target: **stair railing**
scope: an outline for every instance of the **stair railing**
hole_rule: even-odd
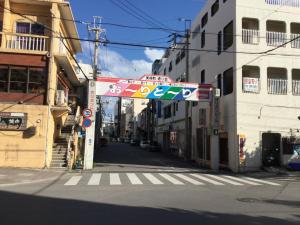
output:
[[[67,165],[69,169],[72,169],[72,162],[73,157],[76,157],[72,154],[73,152],[72,143],[74,142],[75,130],[76,125],[79,123],[80,117],[80,106],[78,106],[76,112],[73,125],[72,126],[71,134],[68,140],[67,155]]]

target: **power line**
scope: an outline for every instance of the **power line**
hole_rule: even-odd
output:
[[[146,24],[150,26],[154,26],[152,25],[154,24],[148,21],[144,19],[146,18],[144,18],[137,14],[138,15],[136,15],[129,10],[125,4],[125,7],[123,2],[121,2],[117,2],[113,0],[110,0],[110,2],[119,8],[123,11],[140,21],[141,21]],[[119,3],[120,3],[122,4],[120,5]]]
[[[153,17],[148,14],[148,13],[143,10],[139,8],[133,4],[128,0],[123,0],[126,2],[134,8],[139,11],[143,14],[148,18],[154,22],[156,22],[154,23],[160,26],[158,27],[161,27],[169,29],[168,27]]]
[[[145,47],[156,49],[175,50],[181,50],[184,48],[182,47],[170,47],[151,45],[140,44],[134,43],[118,42],[106,40],[107,41],[100,41],[99,39],[98,43],[99,42],[106,45],[116,45],[125,46],[138,47],[147,48]],[[261,55],[266,54],[270,55],[287,56],[300,56],[300,54],[289,54],[279,53],[269,54],[270,52],[275,51],[278,47],[269,50],[261,52],[256,52],[236,51],[227,51],[229,50],[222,51],[222,53],[235,54],[240,54],[257,55]],[[218,51],[219,50],[209,49],[202,49],[190,48],[191,51],[217,53]],[[62,37],[62,39],[66,39],[77,40],[85,42],[95,42],[95,40],[84,39],[80,38],[66,37]],[[294,38],[287,43],[282,44],[281,46],[283,46],[287,44],[300,38],[300,36],[299,36],[295,38]]]

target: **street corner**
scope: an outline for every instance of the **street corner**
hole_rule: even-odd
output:
[[[3,169],[0,169],[0,188],[2,188],[14,186],[26,185],[30,184],[47,182],[52,181],[58,179],[66,173],[66,171],[56,171],[48,170],[40,169],[42,170],[26,169],[22,169],[7,168]]]

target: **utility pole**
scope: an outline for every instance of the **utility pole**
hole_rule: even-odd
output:
[[[190,103],[187,101],[185,101],[185,158],[186,160],[190,160],[191,158],[191,125],[189,117],[189,111]],[[191,20],[184,20],[185,24],[185,30],[186,32],[185,37],[185,41],[186,63],[185,82],[189,82],[189,48],[190,44],[189,42],[190,38],[190,34]]]
[[[90,118],[93,124],[88,128],[86,128],[85,150],[84,155],[84,169],[87,170],[93,169],[94,150],[95,140],[95,135],[97,139],[96,144],[99,139],[98,137],[99,129],[95,132],[96,115],[97,111],[96,106],[96,82],[98,71],[98,57],[99,53],[100,37],[103,32],[106,32],[101,27],[102,18],[98,16],[94,16],[94,22],[92,28],[89,24],[88,28],[89,32],[93,32],[95,35],[94,48],[93,71],[93,79],[88,80],[88,104],[87,108],[92,111],[92,115]],[[102,114],[101,103],[99,109],[101,127],[102,125]]]

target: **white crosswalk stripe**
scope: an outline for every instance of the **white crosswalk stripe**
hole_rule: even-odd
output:
[[[101,178],[102,174],[92,174],[92,175],[88,183],[88,185],[92,186],[97,185],[101,184],[100,183]]]
[[[204,185],[204,183],[200,182],[185,175],[181,174],[173,174],[183,180],[188,182],[194,185]]]
[[[71,177],[64,185],[67,186],[74,186],[78,184],[82,177],[83,176],[75,176]]]
[[[214,185],[221,186],[225,184],[219,182],[205,177],[199,174],[191,174],[191,176],[193,176],[199,179],[212,184]]]
[[[261,183],[266,184],[273,186],[282,186],[280,184],[272,182],[259,179],[252,178],[248,177],[244,177],[245,179],[250,180],[252,181]]]
[[[214,175],[208,174],[205,176],[208,176],[217,180],[227,183],[237,186],[242,186],[245,184],[240,183],[227,179]]]
[[[183,185],[185,184],[180,181],[165,173],[161,173],[158,175],[162,176],[162,177],[170,182],[175,185]]]
[[[111,173],[110,176],[110,185],[121,185],[121,181],[118,173]]]
[[[220,186],[227,185],[242,186],[246,185],[257,186],[263,185],[280,186],[280,184],[266,180],[261,179],[242,176],[226,175],[200,174],[202,173],[166,173],[136,173],[130,172],[128,173],[94,173],[90,176],[88,181],[83,185],[94,186],[99,186],[110,185],[114,186],[121,185],[144,185],[143,180],[146,178],[151,184],[156,185],[167,185],[170,183],[174,185],[188,185],[190,184],[198,186],[201,185],[213,185]],[[66,186],[73,186],[78,185],[84,183],[84,181],[81,181],[84,175],[76,175],[69,178],[64,184]],[[120,182],[124,180],[124,183]]]
[[[230,176],[223,176],[223,177],[234,180],[244,183],[249,184],[254,186],[258,186],[263,184],[261,184],[257,183],[244,179],[236,177]]]
[[[131,183],[131,184],[136,185],[142,185],[143,184],[141,180],[140,180],[136,174],[132,173],[127,173],[127,177],[128,177]]]
[[[161,185],[164,183],[162,182],[157,178],[150,173],[143,173],[143,174],[152,184],[157,185]]]

